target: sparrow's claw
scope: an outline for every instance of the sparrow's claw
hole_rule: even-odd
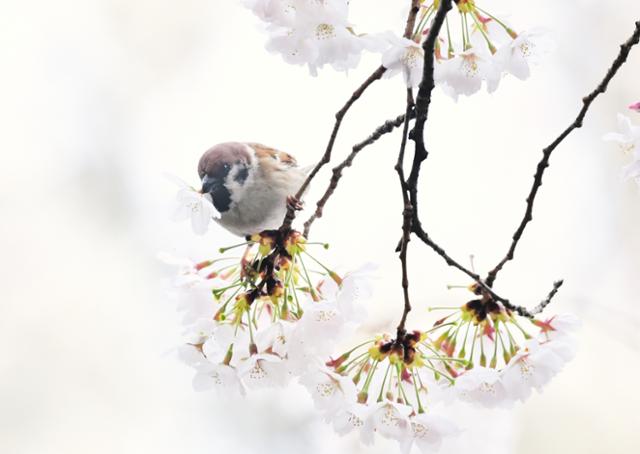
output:
[[[303,203],[294,196],[292,195],[291,195],[287,197],[287,207],[295,211],[299,211],[303,209]]]

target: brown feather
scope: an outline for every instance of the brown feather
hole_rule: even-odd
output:
[[[251,157],[244,144],[237,142],[228,142],[213,146],[202,155],[198,165],[198,174],[202,180],[205,174],[212,175],[217,175],[225,164],[233,164],[237,162],[242,161],[246,163],[250,162]]]
[[[255,151],[256,155],[259,159],[271,159],[292,167],[297,166],[297,162],[295,158],[291,155],[285,152],[277,150],[273,148],[257,143],[248,143]]]

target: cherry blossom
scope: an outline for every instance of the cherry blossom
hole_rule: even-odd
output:
[[[245,394],[244,387],[239,378],[235,369],[225,364],[216,364],[207,362],[200,365],[196,366],[196,374],[193,378],[192,382],[194,390],[199,392],[215,390],[221,393],[225,393],[231,391],[243,395]]]
[[[204,286],[198,286],[194,287],[185,287],[174,293],[174,295],[177,300],[177,308],[178,312],[182,313],[182,321],[183,325],[191,325],[195,323],[200,319],[205,318],[209,318],[215,310],[215,303],[212,298],[210,289]]]
[[[412,435],[411,421],[409,416],[413,411],[411,406],[402,404],[388,400],[383,401],[372,404],[369,415],[365,421],[362,431],[365,442],[372,442],[376,433],[386,438],[390,438],[400,442],[406,442]]]
[[[363,436],[363,430],[365,423],[371,412],[371,408],[354,402],[345,401],[343,405],[343,409],[336,413],[336,415],[330,418],[334,430],[340,435],[345,435],[354,431],[358,433],[363,443],[368,444],[372,443],[372,438]]]
[[[270,33],[270,37],[267,43],[267,49],[272,52],[279,53],[287,63],[299,65],[307,65],[312,75],[317,75],[317,70],[330,63],[336,70],[342,71],[354,68],[360,62],[360,56],[366,45],[364,41],[352,31],[352,27],[348,20],[348,9],[346,0],[298,0],[293,3],[293,15],[287,14],[287,20],[274,22],[268,29]]]
[[[208,226],[212,219],[219,219],[220,215],[214,206],[211,198],[209,194],[203,194],[177,177],[170,175],[164,175],[180,187],[176,197],[175,205],[172,217],[173,221],[181,221],[190,220],[193,231],[198,235],[204,235],[208,229]]]
[[[265,22],[281,26],[286,26],[291,24],[295,18],[296,4],[296,0],[242,0],[245,6],[251,10],[255,15]]]
[[[536,319],[534,323],[541,331],[540,337],[542,341],[555,339],[572,335],[582,324],[581,320],[573,314],[561,314],[552,316],[548,319],[542,320]]]
[[[640,184],[640,127],[634,125],[628,117],[622,114],[618,114],[618,122],[619,132],[606,134],[603,138],[606,141],[612,141],[618,143],[623,152],[631,157],[631,163],[623,169],[625,178],[634,179]]]
[[[287,385],[291,377],[283,364],[283,360],[276,355],[266,354],[253,354],[243,359],[238,366],[238,375],[246,386],[251,389],[270,387],[281,387]]]
[[[555,375],[562,369],[566,361],[562,356],[558,354],[556,349],[551,346],[552,341],[548,344],[539,344],[536,340],[531,340],[526,343],[524,347],[512,360],[502,373],[501,381],[503,384],[507,393],[511,398],[523,401],[529,397],[533,389],[541,390],[551,379]]]
[[[415,442],[422,446],[438,444],[441,436],[445,436],[447,431],[443,429],[439,436],[437,427],[449,427],[445,421],[441,426],[433,425],[433,437],[427,437],[425,424],[433,420],[418,417],[427,411],[442,382],[452,384],[455,380],[448,374],[451,367],[447,364],[458,360],[440,355],[428,343],[426,334],[416,331],[405,335],[398,341],[387,335],[382,335],[371,341],[365,342],[342,354],[327,363],[331,370],[330,378],[336,387],[338,383],[349,383],[348,392],[332,393],[333,400],[331,410],[325,417],[333,422],[334,428],[340,433],[358,431],[363,443],[372,443],[375,434],[398,441],[407,449]],[[317,379],[306,383],[314,394],[311,384],[318,383]],[[323,377],[323,382],[330,380]]]
[[[476,403],[489,408],[504,406],[509,407],[512,403],[501,380],[501,375],[498,370],[491,368],[476,366],[473,369],[466,371],[456,379],[455,385],[452,389],[461,400],[471,403]]]
[[[319,367],[309,371],[300,378],[300,383],[305,386],[311,395],[317,408],[322,412],[325,417],[331,417],[344,410],[348,402],[355,402],[357,395],[356,387],[350,378],[336,373],[324,367]]]
[[[457,426],[450,421],[440,416],[430,413],[421,413],[410,418],[411,427],[409,436],[400,441],[401,450],[403,454],[409,454],[413,445],[416,445],[422,453],[429,454],[437,451],[440,447],[443,440],[447,437],[453,436],[459,433]]]
[[[511,41],[499,49],[495,55],[497,63],[502,70],[513,75],[519,79],[524,80],[530,76],[531,66],[539,63],[542,57],[550,52],[553,46],[545,31],[539,30],[532,30],[521,33]]]
[[[391,77],[402,72],[407,87],[414,88],[418,86],[422,79],[424,64],[424,52],[420,44],[408,39],[394,37],[391,43],[391,47],[382,54],[382,64],[387,70],[384,77]]]
[[[500,81],[500,72],[494,61],[486,51],[476,48],[471,48],[449,59],[442,60],[435,66],[434,78],[442,87],[446,94],[457,100],[459,95],[472,95],[481,89],[483,82],[485,82],[488,92],[491,93],[497,89]]]

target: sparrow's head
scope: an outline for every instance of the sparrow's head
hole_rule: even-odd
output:
[[[233,190],[243,186],[249,175],[252,158],[247,145],[239,142],[229,142],[213,146],[202,155],[198,165],[198,171],[202,184],[202,193],[210,195],[217,210],[222,213],[229,209],[232,201]]]

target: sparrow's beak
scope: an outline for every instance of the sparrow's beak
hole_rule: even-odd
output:
[[[204,194],[211,193],[218,187],[222,184],[221,180],[216,178],[205,174],[205,175],[202,180],[202,188],[201,192]]]

